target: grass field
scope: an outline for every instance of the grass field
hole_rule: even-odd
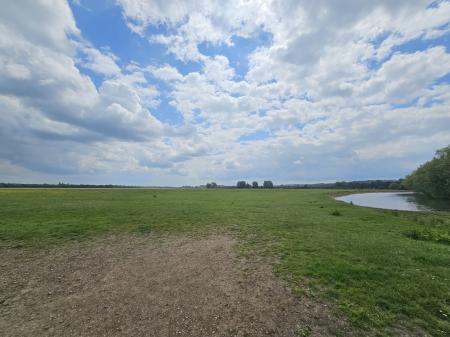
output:
[[[423,214],[372,209],[353,206],[335,201],[330,195],[341,191],[317,190],[236,190],[124,189],[0,189],[0,245],[38,249],[72,240],[77,240],[108,232],[156,232],[205,234],[211,231],[219,230],[240,237],[242,254],[249,252],[277,257],[275,272],[289,281],[295,292],[307,296],[327,298],[336,303],[336,307],[350,317],[354,324],[367,329],[377,335],[389,335],[392,327],[401,326],[412,329],[419,328],[434,336],[447,336],[450,330],[450,214]]]

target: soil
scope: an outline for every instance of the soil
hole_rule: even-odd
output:
[[[0,248],[0,335],[8,336],[199,336],[353,336],[360,335],[353,330],[344,318],[338,316],[329,304],[304,297],[294,296],[284,282],[273,275],[271,265],[257,258],[242,258],[232,249],[236,242],[228,236],[219,235],[202,238],[182,237],[178,236],[160,237],[150,235],[122,235],[98,238],[87,241],[71,243],[45,251],[34,251],[21,248]]]

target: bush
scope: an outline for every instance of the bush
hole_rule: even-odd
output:
[[[431,241],[439,243],[450,244],[450,233],[443,231],[440,230],[424,229],[421,230],[415,229],[405,233],[406,236],[414,240],[427,241]]]

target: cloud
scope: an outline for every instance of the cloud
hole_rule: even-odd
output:
[[[2,9],[0,49],[0,95],[2,106],[0,115],[2,148],[1,157],[11,163],[20,165],[32,170],[59,172],[76,172],[84,168],[79,159],[90,152],[96,152],[99,143],[106,143],[115,139],[126,141],[147,141],[160,136],[164,126],[150,113],[149,108],[157,106],[158,90],[147,83],[142,71],[123,72],[115,62],[117,58],[110,52],[102,52],[84,41],[79,30],[76,26],[69,6],[65,2],[31,1],[24,14],[19,4],[5,4]],[[82,66],[109,77],[102,82],[98,90],[90,78],[79,70],[77,58],[78,53],[86,54],[87,59]],[[53,29],[43,29],[49,25]]]
[[[81,50],[86,56],[86,60],[81,62],[80,62],[82,67],[89,69],[99,74],[108,76],[112,76],[119,75],[121,71],[120,67],[116,64],[117,58],[114,54],[110,53],[103,53],[97,49],[92,47],[86,46],[81,46]]]
[[[180,74],[176,68],[169,65],[163,65],[159,67],[150,66],[147,69],[154,77],[163,81],[167,81],[168,82],[173,81],[177,81],[182,80],[183,76]]]
[[[123,16],[113,23],[127,26],[134,44],[148,46],[148,61],[136,50],[140,62],[135,62],[133,51],[97,46],[83,35],[83,21],[76,22],[69,5],[63,1],[42,1],[28,1],[26,7],[13,2],[1,6],[0,21],[0,169],[12,178],[15,166],[27,177],[74,177],[88,181],[109,177],[116,182],[167,184],[195,184],[210,180],[231,183],[238,179],[272,179],[277,182],[305,182],[309,181],[400,177],[433,154],[434,150],[449,143],[450,113],[449,63],[448,45],[450,2],[410,1],[275,1],[243,0],[223,1],[158,1],[118,0],[117,5]],[[270,37],[264,44],[257,38],[262,34]],[[244,59],[247,67],[238,66]],[[115,39],[104,32],[104,38]]]
[[[385,62],[377,72],[360,88],[363,95],[372,96],[369,100],[374,103],[390,102],[391,104],[407,102],[423,95],[425,90],[431,86],[435,80],[445,75],[450,72],[450,54],[446,53],[445,47],[440,46],[438,47],[430,48],[425,51],[420,51],[410,54],[404,54],[396,53],[389,60]]]
[[[198,49],[198,45],[204,41],[215,45],[223,43],[232,44],[231,36],[235,35],[240,36],[249,36],[258,30],[262,22],[262,17],[253,15],[267,6],[256,1],[243,1],[237,0],[229,1],[225,4],[221,1],[209,1],[205,0],[191,1],[151,1],[129,0],[119,0],[118,2],[122,7],[124,16],[127,20],[128,26],[134,31],[145,36],[147,27],[163,25],[169,28],[167,34],[153,34],[149,38],[153,41],[167,46],[168,50],[182,60],[194,60],[201,61],[205,59]]]

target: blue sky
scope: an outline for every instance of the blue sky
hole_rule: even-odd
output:
[[[225,3],[218,1],[105,0],[39,1],[24,0],[0,5],[0,74],[0,181],[136,184],[141,185],[194,185],[212,181],[232,185],[238,180],[272,180],[277,183],[301,183],[361,179],[400,178],[434,155],[435,150],[450,144],[450,1],[350,1],[334,2],[233,0]]]

